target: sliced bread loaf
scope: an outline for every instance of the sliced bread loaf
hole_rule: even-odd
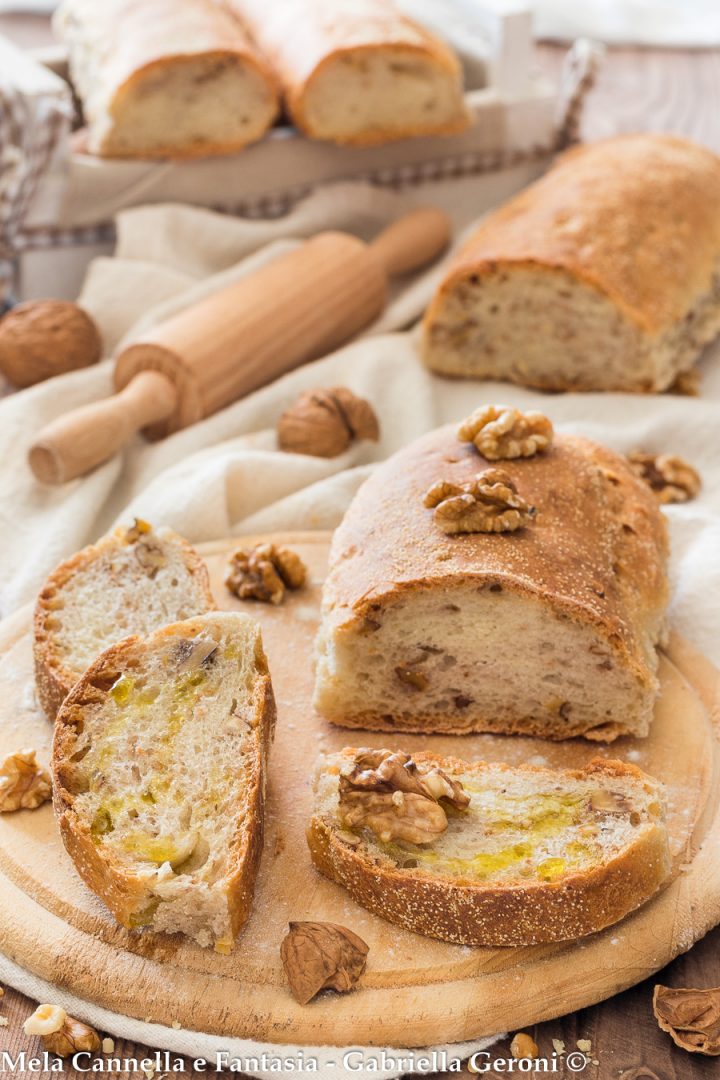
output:
[[[211,613],[163,628],[145,638],[131,637],[105,651],[91,666],[66,699],[57,717],[53,754],[55,808],[63,841],[83,880],[105,902],[122,926],[183,933],[222,952],[228,951],[249,913],[262,844],[266,759],[274,728],[275,710],[270,677],[258,625],[247,614]]]
[[[345,887],[356,902],[389,921],[429,936],[467,945],[513,945],[543,943],[580,937],[611,925],[649,899],[671,873],[660,785],[632,765],[597,759],[581,770],[565,771],[469,762],[426,754],[410,756],[389,751],[347,749],[323,760],[316,781],[316,805],[307,835],[313,862],[322,873]]]
[[[334,724],[368,730],[463,733],[481,731],[609,741],[623,734],[647,735],[658,688],[656,647],[663,637],[668,592],[666,524],[655,498],[618,454],[577,436],[557,435],[540,453],[496,461],[498,448],[459,440],[462,429],[453,424],[426,435],[381,464],[360,489],[333,538],[329,573],[323,589],[323,619],[317,642],[316,708]],[[519,429],[546,418],[500,406],[483,410],[514,422]],[[467,504],[470,531],[457,531]],[[434,495],[447,489],[449,497],[439,506]]]
[[[131,528],[121,527],[59,565],[44,584],[36,605],[34,625],[34,652],[37,690],[41,706],[52,720],[66,695],[98,654],[130,633],[146,634],[157,628],[215,609],[207,569],[195,550],[184,539],[165,527],[157,530],[138,519]]]

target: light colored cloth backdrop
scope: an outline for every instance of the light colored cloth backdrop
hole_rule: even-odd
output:
[[[426,372],[417,353],[417,330],[397,331],[418,319],[442,270],[440,266],[397,288],[383,318],[367,335],[333,355],[303,367],[192,428],[154,445],[138,437],[126,453],[85,478],[53,490],[34,483],[25,459],[28,444],[42,425],[68,408],[97,399],[110,390],[111,364],[65,376],[0,400],[0,608],[5,615],[33,597],[45,575],[57,561],[133,513],[173,527],[196,542],[263,530],[333,528],[374,464],[437,424],[460,419],[481,402],[504,402],[543,409],[560,430],[587,434],[623,452],[636,447],[683,454],[701,470],[705,487],[697,502],[668,508],[673,543],[673,624],[720,664],[720,641],[717,632],[720,603],[720,361],[710,353],[703,361],[704,383],[701,398],[610,394],[544,395],[502,384],[443,380]],[[220,284],[250,271],[322,227],[344,227],[368,238],[403,211],[430,199],[451,211],[459,234],[488,207],[529,179],[529,166],[502,174],[452,181],[400,195],[361,184],[342,184],[313,195],[287,219],[271,222],[246,222],[187,207],[169,206],[131,210],[120,215],[117,255],[94,262],[81,298],[100,324],[109,350]],[[274,426],[279,414],[305,388],[343,384],[373,401],[383,432],[379,444],[362,443],[332,461],[283,454],[276,449]],[[113,1033],[187,1053],[226,1048],[224,1040],[153,1028],[72,1001],[74,1010]],[[0,957],[0,976],[33,996],[49,991]]]

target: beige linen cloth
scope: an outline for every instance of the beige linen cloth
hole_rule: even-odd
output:
[[[111,364],[65,376],[0,400],[0,610],[4,616],[33,598],[46,573],[62,558],[134,514],[171,526],[195,542],[260,531],[333,528],[374,464],[435,425],[460,419],[481,402],[503,402],[542,409],[560,430],[586,434],[622,452],[637,448],[682,454],[700,470],[705,485],[698,501],[667,509],[673,543],[673,625],[720,664],[720,363],[710,350],[702,361],[703,389],[701,398],[611,394],[545,395],[502,384],[444,380],[428,374],[417,357],[417,329],[400,332],[420,316],[442,269],[437,267],[397,289],[382,319],[362,338],[330,356],[303,367],[193,427],[153,445],[138,437],[126,452],[87,477],[56,489],[35,484],[26,464],[26,448],[41,426],[67,409],[99,398],[110,391]],[[528,181],[538,166],[525,165],[503,173],[445,182],[399,194],[357,183],[336,185],[313,194],[286,219],[271,221],[234,220],[203,210],[171,205],[131,210],[119,215],[116,257],[97,259],[89,271],[80,300],[99,321],[109,352],[159,319],[270,259],[321,228],[345,228],[367,238],[411,206],[431,202],[449,209],[459,234],[492,205]],[[273,428],[280,413],[304,388],[344,384],[373,402],[383,432],[379,444],[362,443],[330,461],[278,452]],[[156,1028],[69,1002],[108,1031],[179,1051],[204,1053],[209,1038]],[[0,957],[0,978],[38,997],[38,982]],[[214,1046],[225,1049],[228,1041],[216,1038]],[[326,1076],[342,1071],[327,1065]]]

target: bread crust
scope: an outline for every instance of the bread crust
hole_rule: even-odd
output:
[[[663,823],[647,829],[639,841],[612,860],[589,871],[574,874],[559,882],[498,885],[444,880],[415,869],[398,869],[376,864],[339,838],[336,829],[328,818],[316,814],[309,823],[307,838],[313,863],[319,871],[348,890],[354,900],[377,915],[408,930],[457,944],[503,946],[540,944],[575,939],[600,930],[616,922],[648,900],[667,880],[671,871],[667,834]],[[585,768],[564,773],[570,778],[586,778],[648,779],[638,768],[620,762],[595,759]],[[485,762],[469,764],[431,754],[416,754],[416,762],[430,761],[446,771],[482,772]],[[543,773],[548,770],[526,766],[528,770]],[[354,757],[355,748],[342,752]]]
[[[513,533],[446,536],[422,501],[430,486],[442,479],[462,486],[484,470],[497,464],[482,457],[472,444],[458,442],[455,423],[430,433],[391,457],[361,487],[332,541],[329,573],[323,590],[323,623],[319,635],[338,639],[360,633],[366,620],[381,618],[386,608],[419,590],[443,590],[450,586],[499,587],[552,608],[553,613],[593,628],[613,652],[616,663],[631,673],[652,700],[657,687],[655,646],[662,639],[668,594],[666,567],[668,544],[666,522],[651,491],[633,474],[626,460],[610,450],[581,437],[556,434],[550,449],[527,459],[505,460],[499,463],[537,514],[531,526]],[[344,712],[342,717],[324,713],[334,722],[380,730],[399,730],[391,718],[371,713],[355,716]],[[559,725],[555,733],[549,721],[535,732],[548,737],[568,737],[567,724]],[[627,727],[601,735],[605,739],[636,729],[630,716]],[[499,730],[514,730],[507,721]],[[441,730],[455,731],[450,723]]]
[[[93,132],[104,106],[109,117],[121,115],[124,100],[146,76],[170,71],[188,57],[237,63],[253,70],[265,84],[272,106],[265,128],[269,128],[278,115],[280,91],[273,72],[240,23],[218,4],[201,0],[157,0],[149,6],[142,0],[65,0],[54,19],[54,29],[69,46],[71,70],[89,122],[91,148],[98,154],[121,158],[147,158],[172,157],[179,160],[228,153],[241,149],[250,140],[240,139],[179,145],[169,132],[168,142],[142,151],[122,148],[113,141],[112,128],[102,136]]]
[[[64,663],[50,624],[53,616],[53,602],[70,580],[120,543],[124,530],[120,527],[93,544],[86,547],[63,562],[49,575],[40,592],[35,607],[33,622],[33,648],[36,686],[39,702],[49,719],[54,719],[63,701],[77,681],[79,674]],[[183,538],[167,528],[162,534],[181,549],[187,571],[194,579],[204,597],[208,611],[216,609],[207,567],[195,549]]]
[[[480,284],[484,275],[523,266],[551,276],[567,274],[607,297],[628,320],[649,336],[657,335],[685,317],[711,288],[720,257],[720,158],[707,149],[677,136],[662,134],[623,135],[570,150],[541,178],[484,219],[449,267],[425,315],[424,330],[426,337],[441,314],[445,298],[460,286]],[[554,379],[539,388],[564,389]]]
[[[333,0],[274,0],[270,14],[265,0],[226,0],[247,26],[276,71],[283,86],[286,108],[297,127],[310,137],[319,137],[308,115],[306,104],[307,95],[313,84],[327,66],[344,57],[361,59],[381,50],[398,57],[428,57],[460,84],[461,70],[458,59],[448,46],[424,27],[399,12],[392,3],[364,0],[347,13]],[[471,120],[463,104],[455,120],[435,125],[407,125],[402,129],[378,129],[335,139],[340,143],[359,146],[379,145],[387,141],[429,134],[449,134],[465,130]]]
[[[75,796],[68,786],[68,773],[76,738],[76,730],[88,705],[101,702],[105,695],[104,687],[114,681],[133,652],[143,646],[144,638],[132,636],[110,647],[100,655],[70,692],[56,718],[51,765],[53,774],[53,805],[63,843],[80,876],[93,893],[103,901],[121,925],[130,930],[147,893],[147,885],[109,851],[103,850],[94,842],[89,829],[74,810]],[[253,743],[243,787],[247,794],[244,804],[246,809],[230,847],[234,870],[227,879],[228,908],[233,936],[237,935],[249,916],[263,844],[265,794],[267,761],[276,723],[276,708],[267,661],[258,635],[255,658],[258,674],[254,721],[251,725]],[[156,640],[173,637],[179,627],[189,626],[194,619],[163,628],[152,635]]]

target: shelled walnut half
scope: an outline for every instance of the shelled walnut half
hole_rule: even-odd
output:
[[[35,809],[52,798],[52,785],[50,775],[36,760],[36,750],[24,749],[9,755],[0,763],[0,813],[11,812],[21,809]]]
[[[424,497],[424,505],[435,510],[434,519],[443,531],[450,535],[461,533],[496,533],[514,531],[527,525],[535,517],[535,508],[530,506],[518,493],[516,485],[508,474],[498,469],[490,469],[478,475],[473,482],[460,486],[446,481],[440,481],[431,486]]]
[[[656,455],[642,451],[633,451],[628,456],[628,460],[634,473],[649,486],[661,504],[680,503],[689,501],[697,496],[701,488],[700,474],[687,462],[679,456],[662,454]]]
[[[447,829],[448,821],[443,802],[460,811],[467,809],[470,799],[459,781],[453,780],[437,766],[426,762],[418,764],[407,753],[384,750],[360,749],[350,764],[341,772],[339,784],[339,814],[344,825],[350,829],[367,827],[384,842],[399,840],[415,844],[429,844]]]
[[[553,426],[549,419],[537,411],[523,412],[505,405],[489,405],[478,409],[463,422],[458,430],[459,441],[473,443],[480,454],[489,460],[513,459],[532,456],[547,449],[551,445],[553,437]]]
[[[281,416],[277,426],[278,443],[281,450],[307,455],[328,458],[337,456],[349,448],[352,442],[358,440],[378,441],[380,431],[377,417],[370,403],[343,386],[304,392]]]
[[[25,1034],[40,1037],[44,1047],[48,1052],[64,1058],[83,1051],[93,1053],[100,1049],[101,1041],[96,1031],[91,1027],[69,1016],[64,1009],[57,1005],[41,1004],[23,1025]]]
[[[307,569],[298,555],[290,549],[272,544],[262,543],[251,549],[239,549],[231,556],[229,570],[225,580],[227,589],[240,599],[252,599],[277,605],[283,602],[286,591],[299,589],[306,583]]]

